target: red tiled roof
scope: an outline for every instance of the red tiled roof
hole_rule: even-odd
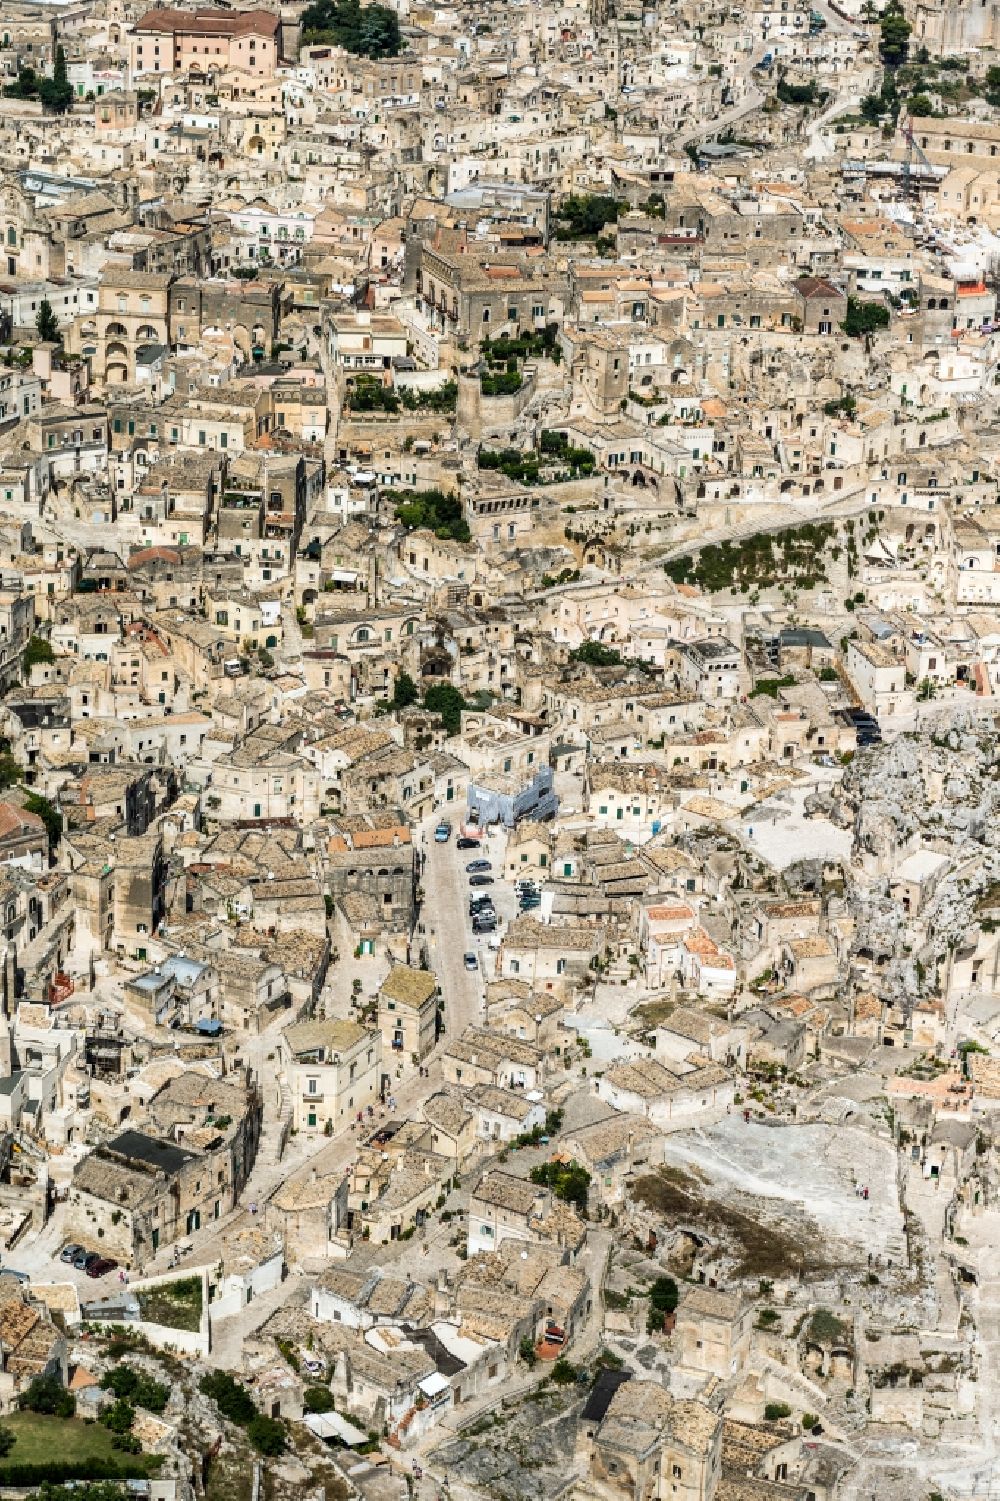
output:
[[[214,10],[188,11],[170,8],[154,8],[146,13],[137,24],[135,33],[183,33],[219,36],[228,36],[252,33],[267,36],[276,35],[280,22],[277,15],[261,10],[225,12]]]

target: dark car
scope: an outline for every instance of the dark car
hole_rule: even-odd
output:
[[[473,921],[473,934],[491,933],[496,931],[496,922],[495,918],[489,917],[483,917]]]
[[[466,836],[462,836],[457,839],[456,844],[456,848],[460,850],[477,849],[480,845],[480,840]]]
[[[85,1268],[87,1277],[96,1279],[103,1276],[116,1269],[118,1264],[114,1258],[99,1257]]]
[[[469,877],[469,886],[481,887],[494,884],[494,879],[491,875],[483,874],[475,874]]]
[[[486,859],[478,859],[469,863],[466,867],[467,872],[472,873],[489,871],[493,868],[490,861]]]

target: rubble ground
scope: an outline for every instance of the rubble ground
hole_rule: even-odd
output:
[[[667,1167],[661,1178],[669,1192],[658,1195],[648,1177],[641,1180],[637,1190],[678,1218],[696,1206],[707,1219],[716,1218],[738,1243],[746,1274],[780,1275],[783,1262],[816,1270],[855,1262],[863,1254],[898,1255],[903,1226],[895,1180],[895,1155],[890,1144],[849,1126],[834,1130],[818,1125],[765,1126],[733,1114],[712,1127],[671,1135],[666,1148]],[[868,1201],[858,1197],[855,1184],[869,1187]],[[755,1231],[767,1230],[761,1242]]]
[[[559,1495],[574,1453],[579,1396],[576,1386],[558,1388],[547,1385],[506,1414],[501,1408],[480,1418],[462,1436],[437,1448],[431,1456],[433,1464],[464,1484],[482,1488],[499,1501],[527,1501],[531,1498]]]

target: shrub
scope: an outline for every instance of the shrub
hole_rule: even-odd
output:
[[[617,649],[609,647],[596,640],[588,640],[570,651],[568,660],[598,667],[606,667],[620,665],[622,661],[621,653]]]
[[[77,1461],[52,1461],[45,1463],[21,1463],[5,1464],[0,1472],[4,1486],[34,1490],[46,1486],[60,1486],[71,1482],[140,1480],[149,1478],[150,1458],[146,1455],[142,1463],[119,1462],[95,1457]],[[80,1494],[74,1490],[74,1498]]]
[[[215,1401],[221,1413],[231,1421],[242,1427],[247,1427],[256,1414],[256,1408],[246,1388],[228,1373],[219,1371],[206,1374],[199,1383],[199,1388],[203,1394]]]
[[[161,1413],[165,1410],[169,1397],[169,1388],[146,1374],[127,1364],[121,1364],[108,1371],[102,1381],[102,1387],[113,1392],[117,1399],[130,1401],[152,1413]]]
[[[49,664],[55,661],[55,655],[49,642],[43,638],[33,635],[26,644],[23,661],[26,672],[30,671],[31,667],[37,664]]]
[[[766,1421],[771,1422],[776,1422],[790,1416],[791,1412],[791,1408],[788,1404],[779,1402],[765,1404],[764,1415]]]
[[[307,1388],[304,1393],[304,1407],[306,1412],[318,1414],[327,1413],[335,1410],[335,1402],[331,1391],[325,1386],[315,1385]]]
[[[258,1413],[247,1425],[247,1435],[251,1444],[260,1453],[266,1456],[276,1456],[282,1453],[286,1447],[286,1440],[284,1427],[279,1421]]]

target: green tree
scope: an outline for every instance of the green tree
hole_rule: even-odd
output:
[[[61,342],[61,336],[57,320],[51,304],[47,298],[43,298],[39,306],[35,321],[38,334],[42,342],[51,343]]]
[[[456,735],[461,729],[461,714],[466,705],[464,697],[459,690],[449,683],[434,684],[425,694],[423,707],[439,716],[443,727],[448,735]]]
[[[358,0],[315,0],[301,15],[302,36],[305,43],[330,42],[352,53],[377,59],[397,56],[403,47],[397,14],[386,6],[377,3],[362,7]]]
[[[415,682],[407,672],[402,671],[397,675],[394,685],[393,695],[390,701],[391,707],[395,710],[400,710],[411,706],[419,701],[419,691]]]
[[[519,1345],[519,1354],[521,1359],[532,1369],[537,1362],[537,1354],[532,1340],[530,1335],[524,1335],[521,1339]]]
[[[898,68],[907,58],[912,27],[905,15],[899,0],[891,0],[882,13],[880,21],[880,55],[887,68]]]
[[[18,1398],[18,1407],[41,1414],[67,1418],[75,1415],[76,1405],[75,1397],[65,1389],[55,1376],[35,1376],[26,1390]]]
[[[569,652],[569,661],[578,662],[597,667],[604,667],[620,665],[622,661],[621,653],[617,649],[608,647],[596,640],[588,640]]]
[[[40,81],[34,69],[29,66],[20,67],[15,82],[4,87],[4,93],[6,97],[25,100],[39,98]]]
[[[457,495],[444,493],[437,488],[425,491],[401,491],[396,497],[396,517],[406,528],[414,530],[424,528],[430,529],[440,540],[470,541],[471,533],[464,515],[461,501]]]
[[[934,109],[933,102],[926,93],[918,93],[911,96],[908,102],[909,113],[914,117],[921,117],[932,116]]]
[[[806,84],[790,84],[784,76],[778,79],[776,90],[776,96],[781,103],[796,105],[811,105],[816,102],[817,90],[815,81],[811,80]]]
[[[531,1182],[549,1187],[557,1198],[574,1205],[581,1214],[586,1214],[591,1176],[588,1171],[574,1161],[570,1163],[550,1162],[539,1165],[530,1171]]]
[[[5,790],[20,783],[23,773],[23,769],[10,752],[8,743],[7,748],[0,751],[0,790]]]
[[[614,198],[606,195],[569,195],[556,211],[556,238],[562,240],[593,239],[600,235],[606,225],[617,223],[623,204]]]
[[[118,1399],[112,1406],[102,1413],[101,1421],[111,1432],[121,1434],[130,1432],[134,1424],[136,1412],[135,1407],[125,1399]]]
[[[649,1293],[650,1305],[647,1320],[647,1332],[663,1331],[666,1317],[676,1309],[678,1302],[678,1290],[676,1282],[668,1276],[663,1276],[656,1279],[652,1285]]]
[[[890,321],[889,309],[880,303],[848,297],[847,315],[842,327],[849,336],[860,337],[887,326]]]
[[[62,44],[56,46],[52,79],[40,79],[38,93],[45,108],[57,114],[64,114],[70,110],[73,99],[73,91],[68,79],[65,54]]]
[[[54,662],[55,656],[52,646],[46,639],[33,635],[29,640],[26,646],[23,660],[26,673],[36,664],[50,664]],[[42,308],[49,304],[43,301]]]
[[[62,815],[58,807],[47,798],[39,794],[30,793],[25,797],[24,807],[26,811],[33,813],[42,819],[48,835],[50,852],[54,851],[61,840],[63,825]],[[4,759],[0,755],[0,769]]]

